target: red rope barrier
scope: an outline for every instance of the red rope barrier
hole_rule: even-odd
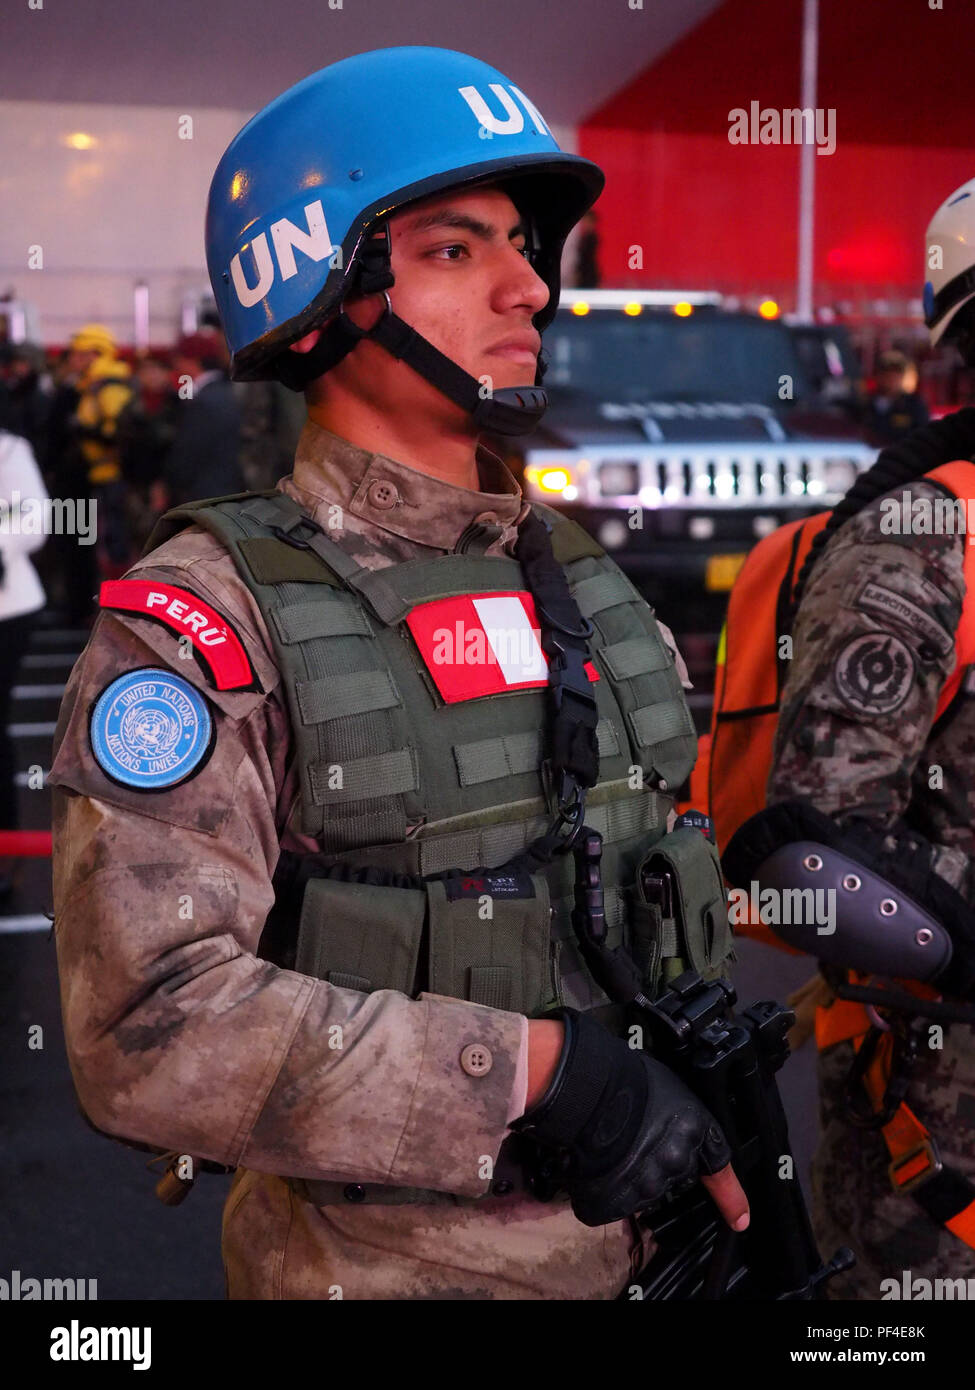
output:
[[[19,857],[50,857],[52,852],[52,835],[50,831],[21,831],[17,830],[7,831],[0,830],[0,856]]]

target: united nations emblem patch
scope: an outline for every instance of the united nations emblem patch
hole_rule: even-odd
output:
[[[200,770],[212,751],[213,723],[208,703],[197,689],[183,678],[165,670],[148,667],[127,672],[110,683],[97,698],[90,718],[90,742],[97,765],[115,782],[144,791],[156,791],[172,788]]]

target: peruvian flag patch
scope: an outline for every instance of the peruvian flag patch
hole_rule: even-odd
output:
[[[417,605],[405,619],[440,695],[449,704],[513,691],[544,687],[548,685],[548,661],[540,642],[540,628],[532,596],[527,592],[515,592],[457,596]],[[599,673],[590,661],[584,666],[591,682],[599,679]]]

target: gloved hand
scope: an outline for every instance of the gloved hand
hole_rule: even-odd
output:
[[[725,1136],[714,1118],[678,1077],[660,1062],[616,1039],[587,1015],[565,1008],[545,1016],[563,1021],[566,1037],[554,1077],[543,1097],[510,1127],[517,1132],[527,1134],[543,1146],[561,1149],[565,1155],[564,1185],[578,1221],[593,1227],[618,1220],[652,1205],[702,1174],[712,1175],[729,1164],[731,1155]]]

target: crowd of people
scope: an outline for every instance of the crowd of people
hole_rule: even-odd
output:
[[[223,335],[211,326],[181,338],[171,351],[134,357],[122,353],[109,329],[92,323],[75,332],[66,349],[52,356],[31,342],[0,343],[0,431],[26,440],[49,496],[94,501],[97,526],[94,544],[79,544],[76,536],[54,534],[35,556],[48,604],[68,627],[90,625],[99,581],[122,575],[139,555],[160,513],[190,499],[271,486],[289,468],[300,426],[288,392],[269,383],[231,384]],[[5,501],[13,486],[5,478],[0,483]]]
[[[108,328],[92,323],[76,332],[65,350],[50,354],[34,343],[0,341],[0,504],[7,522],[0,531],[0,763],[0,831],[18,828],[14,746],[8,731],[13,690],[32,632],[45,609],[54,622],[82,630],[93,623],[100,581],[122,576],[140,555],[159,515],[170,507],[195,498],[270,487],[290,469],[301,424],[301,398],[274,383],[231,384],[224,336],[210,325],[182,338],[169,353],[150,353],[127,361]],[[91,518],[90,535],[41,530],[33,518],[49,498],[74,499],[78,514]],[[13,888],[11,857],[0,854],[0,900]]]

